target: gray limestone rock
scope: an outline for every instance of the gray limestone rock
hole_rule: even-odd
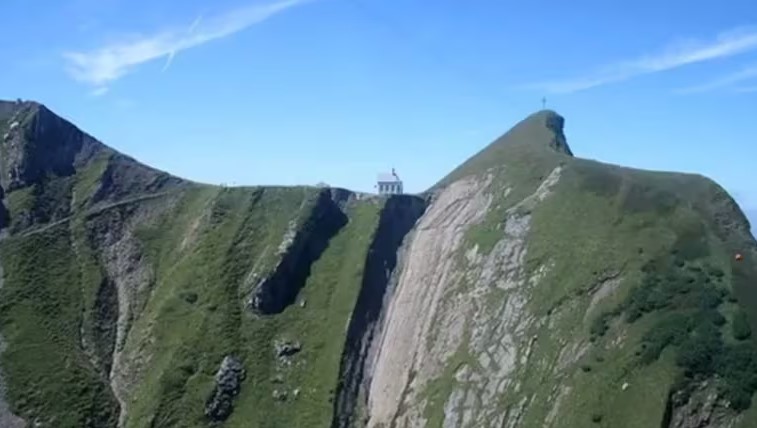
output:
[[[275,343],[275,353],[278,358],[283,359],[294,355],[301,351],[302,346],[300,342],[294,341],[283,340]]]
[[[233,399],[240,391],[242,381],[246,378],[246,372],[241,362],[236,358],[232,356],[226,356],[223,360],[219,369],[215,376],[216,386],[205,406],[205,415],[209,418],[215,421],[222,421],[228,418],[233,410]]]

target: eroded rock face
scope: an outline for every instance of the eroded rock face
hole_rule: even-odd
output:
[[[90,320],[81,326],[90,325],[89,329],[83,330],[81,335],[82,347],[92,363],[109,382],[112,391],[120,406],[119,426],[125,426],[129,411],[128,407],[134,388],[143,378],[144,367],[151,356],[141,346],[127,347],[133,323],[138,319],[147,302],[151,288],[155,283],[155,274],[151,265],[145,257],[143,245],[136,235],[138,227],[153,224],[176,203],[178,197],[164,197],[159,204],[145,204],[127,200],[119,205],[108,205],[106,209],[91,213],[86,221],[87,242],[96,252],[104,274]],[[83,250],[75,244],[72,249],[81,256]]]
[[[507,211],[501,239],[486,254],[476,246],[466,248],[465,231],[483,220],[493,202],[489,187],[491,178],[470,178],[457,181],[441,192],[421,218],[409,243],[398,286],[389,310],[369,393],[369,427],[396,426],[427,427],[428,389],[451,368],[455,372],[450,388],[433,409],[434,416],[442,418],[444,428],[471,426],[484,427],[517,427],[530,400],[525,396],[515,402],[502,403],[505,391],[520,388],[514,382],[520,370],[527,366],[535,338],[528,332],[545,322],[527,311],[530,292],[546,274],[549,266],[543,266],[527,276],[525,267],[526,239],[530,229],[531,211],[548,196],[560,178],[561,168],[557,167],[543,181],[537,190]],[[476,364],[451,364],[461,355]]]
[[[455,283],[454,253],[460,248],[465,230],[464,226],[476,224],[486,212],[491,201],[484,191],[488,183],[468,178],[452,184],[439,195],[419,221],[412,239],[409,243],[398,285],[387,315],[387,322],[381,340],[381,351],[377,358],[369,393],[370,426],[388,426],[399,417],[398,413],[413,399],[407,396],[412,384],[427,381],[429,372],[441,371],[441,363],[453,353],[462,336],[462,313],[458,311],[449,313],[459,320],[435,325],[440,329],[446,330],[448,338],[435,356],[428,352],[433,345],[428,343],[435,316],[440,311],[445,290]],[[424,380],[419,378],[419,371],[423,371]],[[421,403],[413,403],[417,407],[421,407]]]
[[[0,185],[0,231],[8,227],[10,223],[10,216],[7,208],[4,201],[5,196],[3,187]]]
[[[734,428],[739,420],[735,411],[729,407],[728,403],[720,397],[715,381],[709,380],[690,387],[690,390],[676,392],[669,398],[669,421],[663,421],[663,427],[668,428]]]
[[[11,122],[18,124],[9,130],[5,145],[4,174],[0,179],[9,191],[37,182],[48,173],[57,176],[69,176],[75,173],[76,167],[87,162],[99,151],[108,150],[104,145],[41,105],[34,103],[25,103],[16,110]]]
[[[563,117],[553,112],[546,116],[546,127],[553,131],[555,135],[554,139],[550,142],[550,146],[557,151],[568,155],[573,156],[572,152],[563,133],[565,121]]]
[[[359,295],[349,324],[340,366],[340,376],[335,403],[332,427],[345,428],[356,426],[357,419],[363,415],[356,414],[363,405],[369,386],[371,367],[379,346],[379,341],[374,339],[380,333],[386,306],[390,300],[397,281],[396,268],[401,257],[399,253],[402,243],[412,239],[408,234],[426,209],[425,201],[419,197],[407,195],[398,195],[388,198],[382,210],[377,228],[365,264],[365,269]]]
[[[219,369],[215,377],[216,385],[211,396],[206,403],[205,408],[205,415],[210,419],[216,421],[222,421],[228,418],[231,414],[233,410],[233,400],[238,394],[240,390],[241,384],[246,378],[246,372],[241,362],[235,356],[226,356],[223,360]]]
[[[286,358],[294,355],[300,351],[302,347],[301,343],[297,341],[282,340],[277,342],[274,347],[275,349],[275,353],[278,358]]]

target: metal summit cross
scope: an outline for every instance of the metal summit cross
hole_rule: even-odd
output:
[[[543,97],[541,101],[542,101],[542,108],[545,109],[546,107],[546,97]]]

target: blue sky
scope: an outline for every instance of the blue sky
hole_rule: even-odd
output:
[[[565,116],[568,141],[578,156],[643,168],[696,172],[711,176],[728,189],[747,211],[757,211],[757,4],[752,0],[697,1],[669,0],[602,1],[596,0],[505,2],[498,0],[307,0],[73,0],[40,4],[23,0],[2,0],[0,98],[39,100],[108,144],[145,162],[178,175],[205,182],[247,184],[312,184],[319,181],[370,192],[376,173],[395,167],[411,192],[423,190],[522,118],[540,108],[543,95],[549,106]]]

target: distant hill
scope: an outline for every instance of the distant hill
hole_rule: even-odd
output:
[[[757,246],[742,210],[721,186],[701,175],[645,171],[581,159],[569,148],[561,116],[552,110],[535,112],[458,167],[422,195],[375,196],[329,187],[250,186],[233,188],[196,183],[156,170],[106,146],[38,103],[0,101],[0,427],[359,427],[746,428],[756,426],[757,350],[752,332],[757,326]]]

